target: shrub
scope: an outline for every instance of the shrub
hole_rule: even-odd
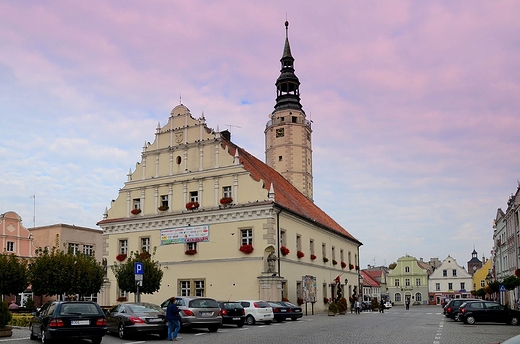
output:
[[[12,316],[9,310],[7,302],[0,302],[0,328],[5,327],[11,320]]]
[[[30,321],[33,316],[29,313],[14,313],[16,314],[12,314],[12,318],[8,325],[12,326],[29,327]]]

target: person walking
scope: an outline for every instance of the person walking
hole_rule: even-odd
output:
[[[168,333],[167,337],[169,341],[177,341],[177,336],[180,329],[180,317],[179,315],[180,311],[175,302],[175,297],[171,297],[169,300],[169,304],[166,310],[166,319],[168,323]]]
[[[408,297],[405,302],[406,308],[406,310],[409,310],[410,303],[410,299]]]
[[[355,308],[356,314],[360,314],[360,303],[357,299],[355,302]]]
[[[380,302],[380,313],[384,313],[385,303],[383,297]]]

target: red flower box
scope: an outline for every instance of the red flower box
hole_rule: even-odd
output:
[[[326,263],[330,260],[326,257],[323,257],[323,262]]]
[[[131,213],[135,215],[139,214],[140,212],[141,214],[141,209],[137,208],[135,208],[131,210]]]
[[[317,255],[311,254],[310,258],[311,260],[315,260],[317,257],[315,256]]]
[[[297,257],[299,258],[303,258],[305,256],[304,252],[300,251],[297,251]]]
[[[190,202],[186,204],[186,208],[187,210],[191,210],[198,209],[199,207],[199,203],[197,202]]]
[[[220,199],[220,204],[227,205],[225,204],[229,204],[233,202],[233,199],[230,197],[224,197]]]
[[[242,252],[246,254],[249,254],[253,252],[253,246],[249,244],[244,244],[246,245],[243,245],[238,249]]]
[[[116,260],[121,262],[125,260],[127,257],[127,255],[122,253],[121,253],[117,255],[116,256]]]
[[[188,255],[193,255],[197,254],[197,250],[193,249],[189,249],[185,251],[185,254]]]
[[[159,206],[158,209],[160,211],[165,211],[169,209],[169,207],[167,206]]]
[[[290,253],[290,250],[285,246],[281,246],[280,250],[282,254],[283,255],[285,256]]]
[[[139,254],[139,255],[141,259],[146,260],[144,259],[149,259],[151,256],[152,255],[148,252],[144,251]]]
[[[339,263],[337,261],[333,259],[332,262],[333,265],[337,265]]]
[[[353,264],[349,264],[349,266],[350,270],[354,269],[354,265]]]
[[[346,268],[347,264],[345,262],[341,262],[341,266],[342,268]]]

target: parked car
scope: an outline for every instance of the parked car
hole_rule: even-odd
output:
[[[278,303],[272,302],[268,302],[269,306],[271,306],[272,310],[273,310],[274,320],[277,322],[281,322],[285,320],[289,317],[290,307],[282,305]]]
[[[246,315],[246,324],[251,325],[255,324],[257,322],[262,322],[267,325],[272,323],[274,319],[274,314],[271,306],[267,302],[260,300],[237,300],[244,308]]]
[[[453,319],[456,321],[460,321],[459,316],[459,310],[461,305],[466,302],[479,301],[479,299],[457,298],[459,299],[452,299],[445,305],[443,309],[443,313],[445,317]]]
[[[289,302],[283,301],[279,301],[281,302],[276,302],[274,303],[280,304],[284,306],[289,307],[289,312],[288,317],[292,319],[291,320],[295,321],[303,316],[302,309],[301,307],[293,304]]]
[[[222,323],[222,317],[220,314],[220,308],[218,303],[215,299],[204,297],[175,296],[176,300],[175,302],[181,311],[180,313],[181,323],[181,328],[206,328],[211,332],[216,332]],[[161,304],[161,307],[165,310],[170,302],[170,300],[168,299]]]
[[[55,339],[90,339],[93,344],[100,344],[107,331],[107,321],[104,313],[97,303],[89,301],[50,301],[43,305],[38,311],[34,312],[29,326],[30,334],[30,339],[35,340],[39,338],[43,344]]]
[[[218,301],[220,309],[220,313],[222,317],[222,324],[233,324],[238,326],[236,327],[243,327],[246,318],[245,311],[243,307],[239,302],[231,301]]]
[[[503,342],[500,343],[505,344],[520,344],[520,335],[517,335],[513,337],[508,339]]]
[[[509,309],[496,302],[480,300],[481,301],[467,302],[463,303],[460,307],[460,312],[459,317],[464,323],[472,325],[478,322],[491,322],[504,323],[514,325],[518,325],[520,318],[520,311]]]
[[[389,301],[387,301],[384,305],[385,309],[391,309],[393,306],[393,304]]]
[[[142,302],[138,303],[132,302],[127,302],[116,305],[106,312],[108,332],[118,333],[119,338],[123,339],[132,334],[157,334],[163,339],[167,337],[167,324],[165,318],[165,311],[159,306],[154,304]]]

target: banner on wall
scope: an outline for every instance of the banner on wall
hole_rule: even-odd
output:
[[[192,243],[199,242],[209,242],[209,225],[201,225],[199,226],[195,226],[181,227],[166,229],[160,231],[161,241],[161,245],[178,244]]]
[[[302,283],[303,301],[306,302],[316,302],[317,288],[316,281],[316,277],[308,275],[304,275],[306,276],[302,276]]]

